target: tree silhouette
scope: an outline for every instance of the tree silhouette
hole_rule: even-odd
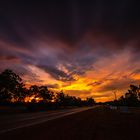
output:
[[[116,104],[121,105],[135,106],[139,106],[140,104],[140,86],[130,85],[129,89],[128,90],[125,94],[125,95],[120,97],[118,100],[117,102],[116,100]]]
[[[24,86],[22,82],[22,79],[16,74],[11,70],[7,69],[5,71],[0,74],[0,101],[3,102],[9,102],[13,99],[14,100],[22,100],[24,98],[24,94],[23,90],[24,90],[23,88]]]
[[[93,98],[91,97],[90,97],[86,99],[87,105],[91,106],[95,104],[95,102]]]
[[[58,104],[63,106],[65,103],[65,93],[64,95],[63,91],[56,93],[56,101]]]
[[[42,98],[44,102],[50,102],[52,99],[54,95],[53,96],[53,92],[49,91],[47,86],[40,86],[39,89],[39,94],[41,98]]]
[[[29,95],[30,97],[34,95],[36,97],[40,96],[39,95],[39,87],[36,85],[32,85],[31,87],[30,85],[29,91]]]
[[[78,97],[72,96],[66,94],[62,91],[55,94],[51,91],[49,90],[47,86],[44,86],[32,85],[28,90],[25,86],[22,81],[22,80],[19,75],[15,74],[12,70],[7,69],[1,73],[0,74],[0,103],[23,103],[20,105],[27,105],[26,107],[30,109],[31,110],[35,110],[38,108],[50,108],[53,106],[54,108],[62,106],[75,106],[92,105],[95,103],[94,99],[90,98],[85,99],[87,100],[82,100],[82,99]],[[133,87],[133,92],[137,91],[136,90],[135,91]]]

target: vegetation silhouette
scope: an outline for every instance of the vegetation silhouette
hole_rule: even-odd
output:
[[[22,102],[23,101],[26,94],[26,90],[23,83],[21,78],[11,70],[7,70],[9,69],[6,70],[0,74],[0,102],[11,102],[14,98],[14,101],[18,102]]]
[[[130,86],[127,92],[123,95],[117,100],[112,101],[110,102],[106,102],[112,105],[123,106],[128,106],[135,107],[140,106],[140,85],[138,86],[134,85],[130,85]]]
[[[52,91],[47,88],[49,87],[42,85],[44,86],[33,85],[28,88],[26,88],[20,76],[13,72],[12,70],[7,69],[1,73],[0,74],[0,104],[3,105],[13,105],[18,106],[19,104],[26,107],[28,110],[32,111],[36,110],[53,109],[60,108],[76,106],[91,106],[95,104],[95,102],[93,98],[91,97],[84,100],[78,97],[72,96],[66,94],[62,91],[55,93]]]

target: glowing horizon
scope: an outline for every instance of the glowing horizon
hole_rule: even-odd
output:
[[[93,1],[85,3],[74,1],[65,1],[61,3],[48,1],[44,2],[39,2],[32,4],[15,4],[14,2],[10,2],[7,4],[1,4],[0,41],[0,73],[5,69],[11,69],[22,77],[26,85],[29,86],[34,84],[39,85],[46,85],[54,91],[62,90],[67,94],[83,98],[92,97],[97,101],[106,101],[114,99],[113,91],[117,91],[117,96],[118,98],[126,92],[130,84],[140,85],[140,37],[139,5],[133,2],[121,1],[113,1],[109,3],[103,0],[99,1]]]

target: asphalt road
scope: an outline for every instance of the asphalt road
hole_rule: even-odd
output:
[[[98,107],[90,108],[82,108],[69,110],[57,111],[53,111],[49,113],[32,113],[27,115],[23,114],[19,117],[19,116],[16,118],[17,115],[13,116],[5,117],[1,118],[1,124],[5,124],[6,128],[5,129],[3,128],[5,127],[0,125],[1,129],[0,140],[139,140],[140,138],[139,132],[140,128],[140,109],[133,109],[132,108],[131,113],[122,113],[118,110],[110,110],[109,108],[102,106],[96,106]],[[13,124],[17,124],[21,127],[15,126],[17,127],[16,129],[12,129],[14,127],[8,122],[17,122]],[[13,130],[7,130],[7,128],[9,128]],[[6,130],[4,133],[2,130]]]
[[[94,108],[96,107],[82,107],[80,108],[68,109],[53,111],[41,112],[29,113],[19,114],[7,116],[1,116],[0,119],[0,134],[2,134],[10,131],[14,131],[21,128],[25,128],[31,126],[32,126],[46,122],[52,120],[60,118],[66,116],[70,115],[87,110]]]

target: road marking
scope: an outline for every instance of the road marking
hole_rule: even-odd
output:
[[[15,122],[14,123],[22,122],[22,121],[28,121],[28,120],[39,119],[44,117],[49,117],[56,114],[56,115],[58,115],[63,113],[67,113],[71,111],[75,111],[80,109],[73,109],[73,110],[71,109],[71,110],[61,110],[62,111],[52,112],[52,113],[47,114],[48,112],[45,113],[43,112],[44,113],[36,116],[22,116],[26,118],[22,118],[17,120],[14,120]],[[33,114],[33,115],[36,115],[36,114]],[[10,117],[8,119],[10,119]],[[83,109],[83,108],[82,108]],[[10,123],[11,123],[11,122]],[[13,122],[12,123],[13,123]]]
[[[74,111],[68,112],[67,113],[56,116],[49,118],[39,121],[27,124],[20,126],[15,127],[3,130],[0,131],[0,134],[12,131],[18,129],[27,127],[39,124],[52,120],[60,118],[66,116],[78,113],[84,111],[94,108],[95,107],[88,107],[90,108],[86,108]]]

